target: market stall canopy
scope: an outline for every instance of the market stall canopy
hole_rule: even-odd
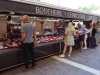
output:
[[[96,20],[100,21],[100,15],[93,14],[89,13],[86,13],[79,11],[74,10],[59,6],[57,6],[45,3],[37,2],[30,2],[22,0],[19,1],[15,0],[8,0],[10,1],[4,0],[0,0],[0,13],[8,13],[12,11],[13,12],[16,14],[30,14],[32,16],[36,15],[43,16],[48,16],[55,17],[64,18],[73,19],[88,20]]]

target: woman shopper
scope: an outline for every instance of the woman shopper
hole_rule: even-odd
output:
[[[89,47],[91,48],[95,48],[96,46],[96,40],[95,36],[97,31],[96,30],[93,24],[91,22],[90,27],[89,31],[90,30],[89,43]]]
[[[64,47],[63,54],[59,56],[61,57],[65,57],[66,52],[67,48],[67,46],[69,46],[69,50],[68,57],[70,57],[72,52],[72,46],[74,46],[74,36],[73,36],[75,32],[75,30],[71,22],[68,24],[68,26],[65,31],[65,34],[64,45],[65,43]]]

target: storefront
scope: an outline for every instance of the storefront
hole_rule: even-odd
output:
[[[35,27],[37,34],[37,45],[35,48],[35,54],[36,60],[46,57],[56,54],[61,53],[61,52],[63,49],[63,38],[64,30],[68,22],[74,20],[79,20],[83,21],[88,20],[94,20],[98,21],[100,20],[100,16],[96,15],[89,14],[67,9],[66,8],[49,5],[48,5],[41,3],[31,3],[22,1],[18,2],[14,1],[9,1],[3,0],[5,1],[0,1],[0,71],[23,64],[23,56],[22,49],[16,47],[17,44],[20,39],[21,33],[20,34],[21,24],[21,19],[22,15],[26,14],[30,16],[30,20],[31,22]],[[78,43],[77,45],[78,39],[78,37],[75,37],[76,45],[73,47],[78,48]]]

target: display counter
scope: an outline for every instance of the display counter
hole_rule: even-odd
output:
[[[11,49],[1,50],[0,53],[0,71],[13,67],[23,64],[23,53],[22,49],[16,48],[9,48]],[[51,55],[56,54],[61,52],[61,45],[60,45],[62,41],[56,41],[54,42],[48,43],[40,45],[38,45],[36,46],[34,52],[35,50],[35,59],[37,60],[42,58],[47,57]]]
[[[0,53],[0,71],[7,70],[7,69],[15,67],[23,64],[24,63],[23,58],[23,53],[22,49],[16,48],[9,48],[11,49],[1,50]],[[60,41],[56,41],[47,43],[39,44],[35,47],[34,52],[35,50],[35,60],[38,60],[52,55],[57,54],[62,52],[64,45],[63,40],[58,40]],[[75,38],[75,43],[77,44],[73,47],[75,48],[79,48],[79,46],[78,43],[79,45],[78,41],[79,43],[78,38]]]
[[[65,29],[67,25],[66,21],[62,21],[58,19],[47,18],[41,19],[41,17],[37,17],[36,19],[35,17],[35,20],[33,18],[31,18],[32,22],[34,20],[34,22],[31,24],[33,25],[37,25],[33,27],[35,27],[36,35],[37,37],[35,38],[36,40],[37,45],[34,50],[35,54],[35,60],[38,60],[52,55],[57,54],[62,52],[64,47],[64,41],[63,43]],[[2,33],[4,34],[0,36],[1,37],[0,44],[0,71],[2,71],[16,66],[20,65],[24,63],[23,58],[23,49],[19,48],[18,48],[21,36],[21,21],[19,16],[18,18],[18,15],[16,20],[14,16],[9,16],[7,17],[12,17],[11,21],[7,20],[7,27],[6,25],[7,30],[6,33]],[[78,48],[79,44],[78,38],[75,38],[75,46],[72,48]],[[6,23],[6,20],[5,21]],[[43,20],[45,21],[42,21]]]

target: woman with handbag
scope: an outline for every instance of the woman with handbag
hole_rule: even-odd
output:
[[[69,50],[68,57],[70,57],[72,52],[72,46],[74,46],[74,36],[73,36],[75,32],[75,30],[71,22],[68,24],[68,26],[65,31],[65,35],[64,42],[65,45],[64,46],[63,54],[59,56],[61,57],[65,57],[66,52],[67,48],[67,46],[69,46]]]

